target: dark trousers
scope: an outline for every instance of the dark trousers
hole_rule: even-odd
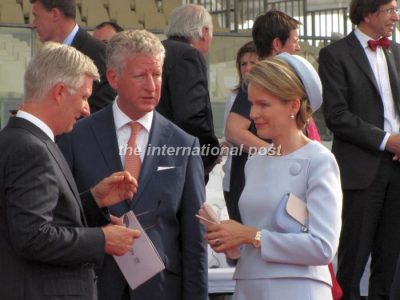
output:
[[[359,284],[370,253],[371,255],[371,273],[369,281],[369,291],[368,300],[378,300],[389,299],[391,285],[400,248],[400,163],[392,161],[392,155],[384,152],[375,180],[366,190],[343,190],[342,228],[338,253],[338,267],[337,278],[343,290],[343,300],[360,300],[360,294]]]

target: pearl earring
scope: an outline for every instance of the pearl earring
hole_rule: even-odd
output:
[[[290,114],[290,118],[293,119],[295,118],[294,114],[292,114],[294,113]]]

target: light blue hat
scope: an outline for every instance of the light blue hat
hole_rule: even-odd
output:
[[[296,55],[291,55],[287,53],[281,53],[275,57],[286,62],[292,67],[300,78],[305,88],[309,101],[311,107],[313,112],[319,109],[322,104],[322,85],[318,74],[314,68],[307,60],[300,56]]]

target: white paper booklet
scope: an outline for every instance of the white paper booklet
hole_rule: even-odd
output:
[[[133,229],[137,229],[141,231],[141,234],[139,238],[134,240],[134,243],[132,249],[122,256],[114,256],[115,259],[125,278],[132,289],[134,289],[154,276],[165,269],[165,266],[152,242],[140,224],[135,215],[131,210],[123,216],[123,221],[126,226]]]

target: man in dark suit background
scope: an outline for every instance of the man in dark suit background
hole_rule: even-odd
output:
[[[110,221],[108,210],[99,208],[114,204],[133,195],[137,186],[136,181],[126,172],[116,173],[105,179],[82,195],[82,203],[67,163],[54,141],[54,136],[71,130],[74,124],[81,114],[91,92],[93,79],[98,78],[98,71],[90,59],[73,48],[62,44],[48,43],[32,59],[25,73],[25,100],[18,112],[0,133],[0,294],[2,299],[19,300],[94,299],[94,279],[93,266],[102,264],[105,252],[112,255],[123,255],[132,245],[133,239],[139,235],[138,231],[115,225],[107,225]]]
[[[93,37],[94,37],[99,40],[106,44],[107,44],[112,37],[117,33],[123,31],[123,28],[116,23],[111,21],[105,21],[95,26],[93,33]]]
[[[106,70],[105,53],[105,45],[100,41],[96,39],[77,25],[75,21],[76,13],[76,0],[30,0],[32,7],[32,11],[34,18],[32,25],[37,32],[41,42],[51,41],[66,44],[74,47],[84,54],[88,56],[93,60],[99,71],[100,75],[100,82],[95,82],[93,86],[93,92],[89,100],[90,111],[86,112],[85,116],[95,112],[106,106],[113,101],[115,97],[115,93],[109,85],[105,74]]]
[[[166,55],[163,70],[163,78],[161,98],[157,107],[157,111],[188,133],[198,138],[201,146],[206,147],[202,157],[207,182],[208,175],[217,162],[219,155],[219,143],[214,131],[212,111],[208,88],[207,69],[205,57],[208,53],[211,44],[213,31],[211,16],[204,7],[192,4],[178,6],[171,13],[168,20],[168,25],[165,33],[168,38],[162,42],[166,50]]]
[[[344,291],[343,300],[360,299],[359,283],[369,256],[371,253],[371,270],[368,299],[388,299],[391,284],[400,247],[400,184],[400,166],[398,160],[400,154],[399,115],[400,93],[399,85],[400,57],[400,46],[392,42],[391,46],[386,38],[391,36],[399,18],[396,0],[352,0],[350,6],[350,20],[358,27],[345,38],[321,50],[319,71],[323,85],[323,93],[324,99],[323,110],[327,125],[334,135],[332,150],[340,166],[343,194],[342,229],[338,254],[338,269],[337,278]]]
[[[111,86],[117,91],[118,95],[114,103],[97,113],[80,121],[71,133],[61,138],[58,142],[71,168],[80,191],[86,190],[101,178],[126,167],[125,159],[133,153],[140,154],[140,172],[138,176],[138,191],[132,199],[109,208],[112,214],[119,216],[131,210],[137,214],[139,220],[154,244],[165,264],[166,269],[134,290],[130,289],[113,258],[107,256],[98,274],[99,278],[97,283],[99,300],[143,299],[162,300],[207,300],[207,248],[203,239],[204,229],[195,216],[205,198],[204,173],[201,159],[198,153],[199,144],[196,138],[186,133],[154,110],[160,99],[162,75],[162,68],[165,51],[158,37],[144,30],[118,32],[110,41],[107,47],[108,77]],[[136,148],[130,150],[129,141],[132,134],[136,135]],[[140,128],[136,134],[131,126]]]

